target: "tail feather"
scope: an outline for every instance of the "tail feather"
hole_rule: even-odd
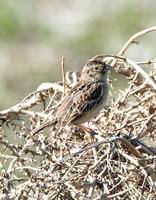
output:
[[[54,121],[46,122],[44,123],[30,133],[32,134],[30,135],[34,136],[41,131],[47,127],[52,126],[53,126],[58,122],[56,120],[52,120]]]

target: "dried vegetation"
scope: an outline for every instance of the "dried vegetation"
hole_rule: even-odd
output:
[[[117,98],[113,98],[108,106],[100,112],[98,116],[89,122],[89,126],[93,128],[98,134],[93,139],[80,130],[73,127],[59,131],[55,128],[45,130],[32,137],[31,132],[33,128],[37,127],[54,114],[64,93],[73,86],[79,77],[79,73],[74,73],[68,72],[63,82],[55,83],[44,83],[34,92],[26,97],[22,102],[9,109],[0,112],[1,127],[0,144],[1,173],[0,178],[0,199],[84,199],[156,199],[156,129],[156,65],[155,61],[150,61],[137,63],[129,59],[122,56],[131,43],[140,36],[152,31],[156,31],[156,27],[152,27],[135,34],[125,45],[118,55],[97,55],[115,67],[116,72],[121,73],[129,79],[129,87]],[[148,74],[141,69],[142,64],[151,65],[153,70]]]

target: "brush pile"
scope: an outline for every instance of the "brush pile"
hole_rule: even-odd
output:
[[[79,78],[79,72],[72,73],[68,71],[64,82],[52,83],[44,83],[34,92],[29,95],[20,103],[9,109],[0,112],[0,119],[1,123],[0,132],[0,164],[1,168],[0,183],[0,199],[61,199],[66,200],[81,199],[138,199],[156,199],[156,104],[156,72],[155,61],[150,61],[137,63],[127,58],[121,56],[131,43],[126,45],[123,52],[116,55],[98,55],[97,58],[103,59],[108,63],[113,66],[117,73],[119,73],[127,77],[129,82],[128,87],[121,94],[118,98],[113,97],[110,103],[94,118],[87,125],[97,132],[98,134],[92,137],[81,130],[74,127],[67,128],[60,131],[54,127],[50,127],[34,136],[31,135],[31,131],[55,114],[62,97],[75,83]],[[141,65],[152,65],[152,70],[148,73],[142,70]],[[150,31],[146,29],[137,36],[137,37]],[[137,38],[133,36],[132,41]]]

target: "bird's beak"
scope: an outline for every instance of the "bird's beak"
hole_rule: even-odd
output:
[[[107,65],[106,63],[105,71],[109,71],[109,70],[113,69],[113,66]]]

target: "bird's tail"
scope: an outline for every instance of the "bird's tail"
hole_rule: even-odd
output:
[[[37,128],[35,129],[31,132],[31,136],[34,136],[41,131],[47,127],[52,126],[54,126],[57,122],[57,121],[55,118],[53,121],[49,121],[42,124]]]

